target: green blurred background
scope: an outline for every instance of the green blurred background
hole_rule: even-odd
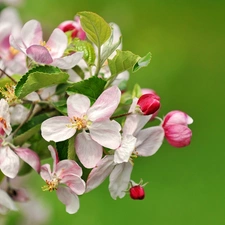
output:
[[[186,112],[194,119],[194,123],[190,126],[193,132],[193,138],[190,146],[180,149],[173,148],[166,142],[154,156],[147,158],[137,158],[131,178],[137,182],[142,178],[145,182],[150,181],[145,189],[147,197],[142,201],[134,201],[127,196],[122,199],[116,200],[111,199],[108,189],[108,180],[98,188],[80,198],[81,209],[74,215],[66,214],[64,205],[58,201],[55,193],[45,193],[40,189],[44,182],[35,174],[28,178],[33,184],[32,188],[25,183],[23,185],[31,190],[34,197],[43,202],[43,208],[50,212],[50,216],[45,225],[59,225],[63,224],[78,225],[134,225],[138,224],[147,225],[225,225],[225,159],[224,114],[225,106],[224,102],[225,78],[224,74],[225,6],[225,2],[219,0],[215,1],[207,0],[202,1],[190,0],[181,1],[171,0],[137,0],[116,0],[112,1],[88,0],[26,0],[19,8],[23,22],[33,19],[40,20],[47,35],[64,20],[72,20],[77,12],[86,10],[94,12],[101,16],[108,22],[114,22],[119,25],[123,36],[123,48],[141,56],[150,51],[153,56],[152,61],[149,66],[131,75],[129,86],[130,90],[136,82],[142,87],[154,89],[161,98],[162,107],[159,115],[162,116],[171,110],[178,109]],[[18,215],[12,213],[6,224],[19,224]]]

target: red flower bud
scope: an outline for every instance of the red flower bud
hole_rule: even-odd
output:
[[[159,102],[160,98],[156,95],[152,94],[146,94],[142,95],[139,99],[137,103],[137,105],[139,105],[141,110],[144,115],[150,115],[156,112],[160,107],[160,100]]]
[[[144,199],[145,195],[144,188],[140,185],[135,185],[137,186],[132,186],[129,191],[130,193],[130,197],[135,200],[140,200]]]

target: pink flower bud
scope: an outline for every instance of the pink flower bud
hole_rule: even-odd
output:
[[[193,121],[193,119],[185,113],[181,111],[175,110],[176,111],[172,111],[165,116],[162,126],[164,130],[165,134],[165,137],[169,143],[171,145],[175,147],[184,147],[190,144],[192,135],[192,131],[189,129],[187,125],[192,123]]]
[[[130,197],[135,200],[140,200],[144,199],[145,195],[144,189],[143,186],[139,185],[135,185],[137,186],[132,186],[129,191],[130,193]]]
[[[76,38],[76,37],[82,40],[85,40],[86,38],[86,34],[83,30],[81,26],[79,17],[76,16],[74,21],[72,20],[65,21],[61,23],[58,27],[60,29],[64,32],[72,31],[71,36],[72,38]]]
[[[139,99],[137,103],[137,105],[139,105],[141,110],[144,115],[149,115],[155,113],[160,107],[160,100],[159,102],[160,98],[156,95],[152,94],[146,94],[142,95]]]

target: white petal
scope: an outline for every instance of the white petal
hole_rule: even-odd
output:
[[[107,155],[102,159],[98,163],[95,168],[93,168],[88,177],[86,185],[86,192],[88,192],[94,189],[100,185],[109,175],[113,169],[114,168],[113,155]]]
[[[44,181],[49,180],[53,179],[52,178],[51,169],[49,164],[45,164],[41,166],[40,176],[41,176]]]
[[[101,159],[103,150],[102,151],[102,146],[97,143],[93,140],[92,139],[89,134],[84,131],[84,132],[78,134],[75,141],[75,147],[77,155],[82,164],[87,168],[92,168],[96,166],[96,165],[100,160]]]
[[[128,161],[127,163],[117,164],[110,175],[110,179],[109,190],[112,198],[116,200],[117,197],[122,198],[125,196],[126,192],[125,192],[128,187],[130,179],[131,174],[133,167]]]
[[[121,92],[117,86],[113,86],[113,87],[107,89],[100,95],[96,101],[88,111],[88,118],[92,121],[101,121],[107,119],[109,119],[116,109],[120,101],[121,93]]]
[[[118,148],[121,142],[121,138],[120,131],[121,129],[120,124],[115,121],[106,120],[106,121],[99,122],[95,122],[89,127],[91,138],[101,145],[108,148],[113,149],[114,149]]]
[[[146,115],[136,114],[132,114],[128,116],[127,117],[124,124],[123,129],[123,133],[126,134],[130,134],[136,136],[139,131],[144,127],[146,123],[150,120],[151,116],[152,115],[144,116]]]
[[[60,58],[63,54],[65,50],[67,47],[67,37],[63,31],[57,28],[54,30],[49,38],[48,42],[46,43],[46,47],[50,48],[49,49],[49,51],[53,59],[56,58]]]
[[[73,214],[77,212],[80,206],[79,199],[77,195],[71,191],[68,187],[64,187],[60,186],[59,188],[58,186],[57,193],[58,199],[64,204],[66,205],[66,212],[70,214]]]
[[[60,180],[60,183],[65,184],[76,194],[79,195],[83,194],[85,190],[85,183],[79,176],[75,175],[66,175],[68,176],[64,176],[63,179]]]
[[[68,116],[71,118],[75,117],[82,118],[87,112],[90,106],[90,102],[89,98],[83,95],[79,94],[76,94],[69,96],[67,100],[67,106]]]
[[[5,146],[0,148],[0,168],[2,172],[2,173],[11,178],[14,178],[17,174],[19,170],[19,157],[11,150],[9,146]]]
[[[140,131],[137,136],[136,153],[141,156],[150,156],[154,154],[155,154],[162,144],[164,139],[164,131],[162,127],[160,126],[154,126],[156,127],[151,127]]]
[[[77,65],[80,60],[81,60],[83,56],[83,52],[77,52],[71,55],[67,56],[66,56],[62,58],[57,58],[57,59],[55,58],[51,64],[53,66],[59,67],[59,68],[67,70],[68,69],[70,69]]]
[[[42,40],[42,30],[41,25],[38,21],[34,20],[30,20],[24,25],[21,31],[21,36],[24,44],[28,47],[32,45],[40,45]]]
[[[134,136],[130,135],[125,135],[124,137],[123,135],[121,146],[117,149],[115,151],[114,158],[114,162],[117,163],[128,162],[131,155],[135,148],[136,140],[136,138]]]
[[[57,116],[46,120],[42,123],[41,128],[42,136],[45,140],[49,141],[53,140],[52,141],[58,142],[66,140],[73,136],[76,132],[76,129],[68,126],[72,125],[71,124],[69,117],[63,116]]]
[[[15,211],[17,210],[16,206],[13,201],[8,194],[4,191],[0,189],[0,214],[6,214],[6,213],[8,209],[11,210]]]
[[[25,162],[31,166],[35,171],[39,173],[40,171],[40,166],[41,168],[39,156],[38,157],[37,153],[27,148],[16,148],[15,151],[20,158]]]

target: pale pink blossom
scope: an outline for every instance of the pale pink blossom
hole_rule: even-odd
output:
[[[23,52],[35,62],[41,64],[45,64],[49,65],[56,66],[62,69],[69,69],[75,66],[81,59],[83,55],[83,52],[77,52],[67,56],[63,55],[67,47],[68,43],[67,37],[62,30],[58,28],[54,29],[47,42],[43,41],[43,36],[41,24],[35,20],[30,20],[23,26],[21,30],[21,34],[20,38],[16,38],[11,35],[10,40],[11,45],[16,49]]]
[[[126,120],[124,126],[126,126],[126,131],[123,130],[121,145],[114,151],[114,155],[107,155],[102,159],[99,162],[96,166],[90,173],[87,180],[87,184],[86,193],[92,190],[98,186],[109,176],[110,183],[109,186],[109,190],[112,198],[115,199],[118,197],[121,198],[125,196],[125,192],[128,187],[133,166],[132,160],[131,156],[133,155],[146,157],[155,154],[158,150],[162,144],[164,137],[164,131],[162,127],[158,126],[142,129],[145,124],[143,121],[148,122],[149,118],[142,120],[140,116],[137,118],[141,119],[141,122],[138,121],[131,123],[130,116],[132,115],[129,115]],[[133,124],[136,129],[137,130],[133,129]],[[147,116],[142,115],[143,118]]]
[[[109,119],[117,107],[120,101],[121,92],[115,85],[103,92],[92,106],[90,106],[90,101],[88,97],[80,94],[75,94],[68,97],[67,102],[67,106],[68,116],[61,116],[53,117],[43,122],[41,128],[42,135],[45,140],[58,142],[66,140],[72,137],[77,131],[82,131],[76,136],[75,143],[76,152],[81,162],[85,167],[90,168],[94,167],[101,158],[102,156],[102,146],[112,149],[116,149],[120,145],[121,139],[120,131],[121,127],[116,121]]]
[[[21,22],[19,16],[15,8],[8,7],[3,10],[0,15],[0,49],[1,69],[3,69],[7,74],[11,75],[16,73],[19,74],[23,74],[27,72],[26,61],[26,56],[24,53],[20,52],[11,46],[9,40],[10,35],[13,34],[16,38],[18,34],[18,32],[21,28]]]
[[[56,190],[57,196],[62,203],[66,205],[66,211],[71,214],[75,213],[78,211],[80,203],[79,204],[79,199],[77,195],[83,194],[85,190],[85,182],[81,178],[82,174],[82,170],[80,166],[76,162],[72,160],[65,160],[59,161],[58,155],[56,150],[51,146],[49,146],[49,150],[53,159],[53,167],[52,172],[49,164],[45,164],[41,166],[41,170],[40,175],[45,180],[46,184],[43,188],[43,190],[47,190],[51,191]]]
[[[190,116],[183,112],[181,111],[176,110],[169,112],[164,118],[163,123],[162,121],[162,126],[165,132],[165,137],[169,143],[171,145],[175,147],[184,147],[190,144],[191,139],[192,135],[192,131],[191,130],[188,126],[189,124],[193,123],[193,119]]]
[[[40,171],[40,160],[37,154],[31,150],[27,148],[19,147],[15,147],[9,142],[11,142],[11,138],[10,134],[12,129],[10,123],[10,119],[9,106],[7,102],[3,99],[1,99],[0,102],[0,126],[1,130],[0,145],[0,169],[2,173],[11,178],[14,178],[17,174],[19,170],[19,158],[20,158],[27,163],[34,169],[38,172]],[[8,135],[8,137],[5,136]]]

